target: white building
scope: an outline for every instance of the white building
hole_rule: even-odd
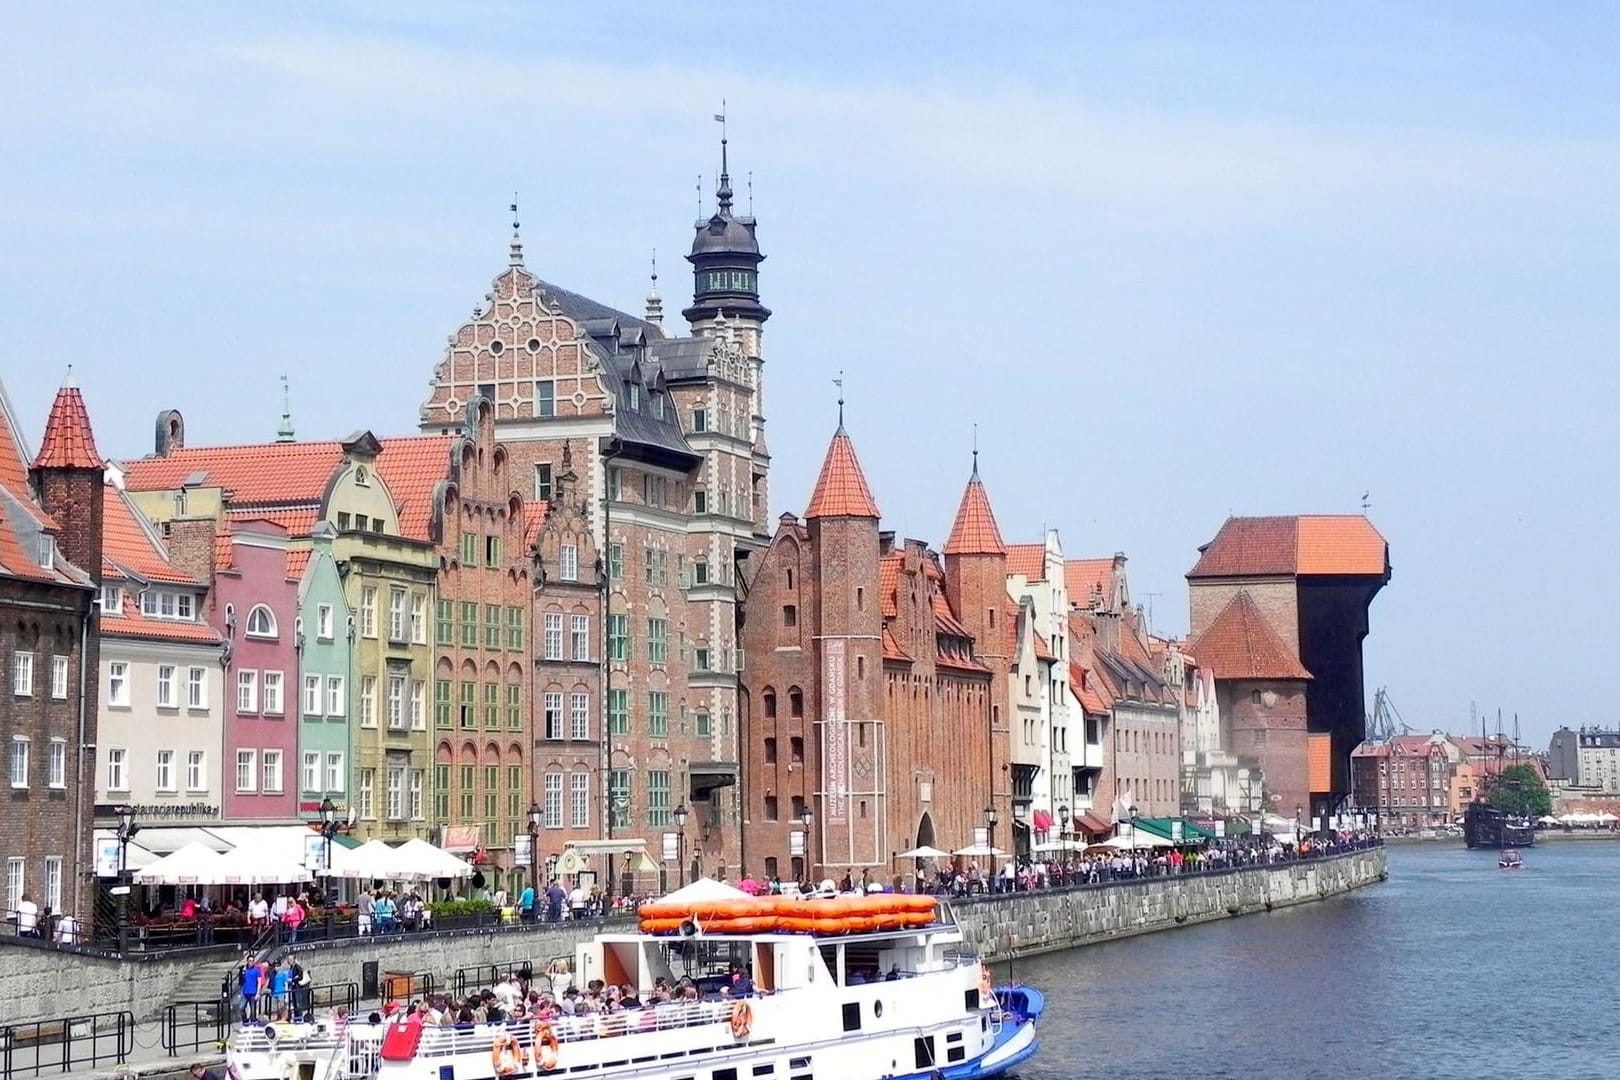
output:
[[[1036,844],[1057,841],[1064,826],[1059,811],[1066,808],[1071,819],[1091,807],[1089,792],[1077,791],[1075,781],[1076,749],[1084,755],[1084,745],[1076,746],[1071,722],[1080,716],[1069,687],[1068,596],[1063,552],[1057,530],[1048,530],[1043,543],[1007,546],[1007,591],[1032,620],[1035,633],[1033,643],[1038,671],[1015,670],[1012,691],[1015,708],[1037,708],[1041,714],[1037,723],[1039,767],[1032,784],[1030,824]]]

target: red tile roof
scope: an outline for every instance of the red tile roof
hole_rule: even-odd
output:
[[[0,387],[0,485],[24,498],[29,490],[27,472],[28,460],[22,433],[16,429],[9,402]]]
[[[911,661],[913,658],[902,649],[889,628],[885,627],[882,633],[882,657],[887,660]]]
[[[1312,676],[1266,620],[1245,590],[1238,592],[1194,644],[1194,649],[1201,659],[1202,666],[1212,671],[1217,679],[1282,679],[1307,680]]]
[[[104,488],[103,574],[121,578],[131,574],[146,581],[199,586],[205,584],[173,567],[167,551],[145,518],[122,491],[109,484]]]
[[[884,555],[879,562],[879,592],[881,604],[881,614],[886,618],[893,618],[897,613],[897,592],[899,577],[903,564],[903,554],[897,551]]]
[[[524,503],[524,511],[525,521],[523,534],[525,547],[532,547],[538,534],[543,530],[549,511],[549,502],[542,499],[535,499]]]
[[[1009,575],[1020,574],[1030,581],[1041,581],[1045,579],[1046,547],[1044,543],[1038,544],[1020,544],[1010,545],[1007,549],[1007,571]]]
[[[315,506],[287,508],[248,508],[227,510],[226,517],[227,523],[243,523],[260,520],[284,528],[289,536],[298,537],[309,535],[319,520],[319,508]]]
[[[301,581],[313,553],[307,549],[289,549],[285,554],[285,574],[288,581]]]
[[[1201,556],[1188,578],[1315,575],[1382,576],[1387,573],[1387,544],[1367,518],[1357,515],[1313,515],[1228,518],[1212,541],[1200,549]]]
[[[234,555],[234,545],[232,535],[228,529],[222,529],[216,532],[214,540],[214,565],[216,572],[228,569],[232,566]]]
[[[1046,638],[1037,631],[1034,631],[1034,648],[1037,659],[1054,662],[1058,659]]]
[[[975,469],[967,484],[960,502],[956,517],[943,551],[947,555],[1005,554],[1007,550],[1000,533],[985,489]]]
[[[397,504],[402,535],[413,539],[428,540],[436,488],[448,479],[450,467],[450,448],[457,440],[458,436],[415,436],[380,439],[383,451],[377,459],[377,467]]]
[[[881,516],[857,458],[851,440],[841,425],[831,441],[820,473],[805,513],[806,520],[829,517],[854,517],[877,518]]]
[[[1100,593],[1107,597],[1113,565],[1112,558],[1096,559],[1078,559],[1066,560],[1064,564],[1065,586],[1069,604],[1075,607],[1090,608],[1093,595]]]
[[[1070,662],[1070,687],[1085,712],[1095,715],[1106,715],[1110,709],[1110,703],[1099,693],[1098,686],[1099,680],[1089,675],[1085,668],[1077,662]]]
[[[101,469],[105,463],[97,451],[85,404],[78,387],[64,386],[58,390],[48,417],[39,452],[34,461],[35,468],[68,468]]]
[[[143,615],[135,598],[125,595],[122,615],[103,614],[99,624],[101,633],[115,636],[147,639],[212,643],[222,641],[218,632],[209,624],[201,622],[186,622],[149,618]]]

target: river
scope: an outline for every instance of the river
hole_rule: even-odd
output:
[[[1526,851],[1524,869],[1499,871],[1492,853],[1466,851],[1459,842],[1390,847],[1390,880],[1333,900],[1018,961],[1011,976],[1047,992],[1039,1056],[1019,1071],[1020,1080],[1225,1080],[1333,1080],[1337,1078],[1567,1080],[1620,1076],[1620,841],[1547,842]]]

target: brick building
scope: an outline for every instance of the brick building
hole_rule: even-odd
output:
[[[767,875],[887,878],[897,852],[920,844],[951,848],[971,843],[989,805],[1010,806],[1011,782],[991,764],[1005,758],[1008,734],[992,732],[992,706],[1006,703],[1005,684],[975,650],[974,623],[984,632],[1006,610],[1005,559],[985,537],[958,536],[957,553],[941,556],[915,540],[899,545],[879,528],[879,512],[843,424],[839,424],[802,521],[786,514],[748,582],[749,616],[744,628],[750,662],[745,674],[748,859]],[[1006,656],[996,662],[1004,677]]]
[[[0,740],[5,747],[8,796],[0,810],[0,852],[6,875],[0,905],[9,919],[26,893],[43,913],[69,912],[87,919],[94,788],[92,777],[99,686],[94,678],[99,650],[96,601],[101,568],[104,503],[102,465],[79,390],[65,385],[57,394],[32,466],[9,402],[0,386],[0,659]]]

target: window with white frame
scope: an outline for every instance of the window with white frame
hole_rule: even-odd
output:
[[[408,804],[407,810],[410,820],[424,820],[424,802],[425,770],[419,769],[412,769],[409,775]]]
[[[563,660],[563,617],[561,613],[546,613],[544,617],[544,659],[551,661]]]
[[[156,752],[155,762],[154,785],[156,792],[171,792],[176,790],[175,761],[175,751],[171,749],[161,749]]]
[[[103,614],[122,615],[123,599],[123,591],[120,586],[113,584],[102,585],[101,592],[101,606]]]
[[[54,737],[49,741],[48,752],[48,787],[55,789],[62,789],[66,787],[66,762],[67,752],[66,739],[59,737]]]
[[[172,665],[159,665],[157,669],[156,694],[156,703],[158,708],[172,708],[176,706],[176,668]]]
[[[321,675],[305,675],[303,681],[303,696],[302,711],[305,716],[319,716],[321,712]]]
[[[326,680],[326,714],[330,717],[342,717],[346,711],[344,677],[340,675],[329,675]]]
[[[258,705],[258,672],[253,670],[242,670],[238,672],[237,685],[238,692],[237,709],[238,713],[252,713],[257,711]]]
[[[108,748],[107,753],[107,788],[109,792],[124,792],[129,790],[129,773],[127,765],[127,750],[123,748]]]
[[[571,788],[570,793],[571,825],[575,828],[588,828],[590,823],[589,809],[590,805],[590,773],[582,771],[575,771],[570,776]]]
[[[554,829],[563,827],[563,773],[556,771],[548,771],[544,777],[544,827]]]
[[[204,750],[192,750],[187,753],[186,776],[186,787],[188,792],[202,792],[207,790],[206,771],[206,755]]]
[[[13,672],[13,692],[15,696],[23,697],[32,696],[33,690],[33,666],[34,658],[32,653],[18,650],[14,653]]]
[[[128,663],[115,661],[108,664],[108,683],[107,704],[116,707],[129,707],[130,701]]]
[[[326,753],[326,779],[325,790],[332,793],[343,793],[346,789],[345,754],[339,750]]]
[[[10,745],[9,760],[9,770],[10,786],[15,789],[26,789],[29,785],[30,741],[28,736],[14,735]]]
[[[563,720],[563,694],[559,692],[546,692],[543,698],[544,720],[544,738],[550,740],[560,740],[564,737]]]
[[[376,727],[376,677],[371,675],[362,676],[359,721],[362,727]]]
[[[331,640],[334,635],[334,607],[330,604],[319,604],[317,608],[317,638],[323,640]]]
[[[61,655],[52,655],[52,670],[51,695],[54,700],[64,700],[68,697],[69,683],[70,657]]]
[[[187,693],[187,706],[191,709],[207,709],[207,669],[202,667],[192,667],[188,670]]]
[[[426,631],[426,596],[421,593],[412,593],[410,600],[410,641],[416,644],[425,644],[427,640]]]
[[[410,705],[409,712],[411,729],[419,731],[426,729],[425,718],[425,680],[412,680],[410,686]]]
[[[576,741],[585,741],[589,740],[590,716],[590,700],[587,692],[575,692],[570,695],[570,725],[569,738]]]
[[[236,792],[241,793],[254,793],[257,789],[257,754],[255,750],[249,749],[238,749],[236,757]]]
[[[24,888],[25,858],[18,856],[11,856],[6,859],[7,876],[6,885],[6,903],[4,911],[7,917],[17,910]]]
[[[375,770],[368,768],[359,771],[359,783],[357,795],[357,809],[360,818],[366,820],[375,820],[375,805],[374,800],[375,778]]]
[[[574,544],[563,544],[560,549],[559,570],[560,580],[567,582],[574,582],[578,580],[578,547]]]
[[[406,769],[401,765],[389,765],[387,769],[385,803],[385,817],[390,820],[399,820],[403,815],[403,805],[405,774]]]
[[[406,589],[394,587],[390,589],[389,606],[389,640],[394,641],[402,641],[406,640],[405,619]]]
[[[153,618],[178,621],[195,621],[195,599],[194,594],[148,588],[140,593],[140,606],[143,615]]]
[[[268,638],[274,638],[277,634],[277,625],[273,614],[267,606],[260,604],[254,606],[250,611],[247,618],[245,629],[246,634],[251,637]]]
[[[311,793],[320,791],[321,771],[321,753],[305,751],[302,756],[302,792]]]
[[[387,695],[387,726],[391,729],[399,729],[404,727],[404,701],[406,678],[401,674],[390,674],[388,678]]]
[[[361,591],[359,630],[362,637],[369,638],[376,638],[376,621],[377,591],[375,587],[365,586]]]
[[[45,881],[44,900],[45,908],[53,913],[62,911],[63,860],[61,856],[47,856],[44,860]]]
[[[283,673],[279,671],[264,671],[263,676],[263,713],[279,715],[283,713]]]
[[[282,791],[282,763],[283,751],[274,749],[264,749],[262,756],[262,790],[267,793],[278,793]]]
[[[582,614],[571,615],[571,633],[572,659],[576,661],[590,661],[590,637],[589,616]]]

